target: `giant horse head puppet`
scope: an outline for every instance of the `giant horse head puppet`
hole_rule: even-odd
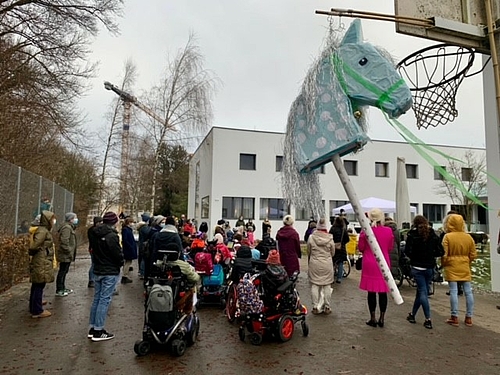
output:
[[[340,43],[334,37],[330,37],[327,47],[310,69],[304,80],[300,94],[292,104],[289,114],[284,146],[283,189],[285,198],[299,208],[303,208],[322,216],[324,212],[316,169],[329,162],[335,154],[342,156],[360,150],[369,139],[366,133],[366,106],[374,106],[385,112],[392,118],[398,117],[411,107],[412,100],[410,90],[396,70],[393,62],[388,53],[363,41],[360,19],[356,19],[351,24]]]

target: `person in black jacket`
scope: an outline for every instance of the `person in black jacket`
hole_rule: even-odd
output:
[[[93,261],[93,253],[92,255],[93,250],[92,249],[97,247],[98,245],[98,239],[95,234],[94,228],[102,223],[102,217],[98,216],[97,216],[93,218],[93,226],[92,226],[88,229],[87,234],[89,244],[89,248],[88,249],[91,259],[91,265],[88,272],[88,287],[93,289],[94,285]]]
[[[334,267],[337,267],[336,283],[341,283],[342,281],[344,271],[343,268],[343,263],[348,260],[347,255],[346,245],[350,240],[343,218],[338,215],[334,220],[332,227],[330,229],[329,233],[332,234],[335,245],[335,254],[333,258]]]
[[[417,215],[414,219],[412,227],[408,233],[406,242],[405,253],[410,259],[412,270],[412,274],[417,284],[417,289],[412,311],[408,314],[407,319],[410,323],[416,323],[415,317],[420,307],[422,307],[425,317],[424,327],[432,330],[432,325],[430,311],[430,306],[428,297],[429,293],[429,286],[432,280],[434,269],[436,265],[435,258],[444,255],[443,247],[439,238],[429,224],[428,220],[423,215]]]
[[[273,239],[269,233],[266,233],[263,238],[263,240],[259,242],[256,248],[260,253],[260,259],[264,259],[263,260],[267,259],[270,250],[277,249],[277,245],[275,240]]]
[[[157,260],[157,256],[158,250],[167,249],[167,245],[171,243],[175,243],[178,247],[179,254],[178,258],[184,261],[183,251],[182,240],[177,229],[175,225],[175,218],[171,216],[165,217],[165,224],[162,228],[151,240],[150,247],[151,245],[151,258],[150,265]]]
[[[104,328],[107,314],[118,279],[119,281],[120,270],[124,263],[123,255],[117,230],[115,228],[118,221],[118,216],[112,212],[107,212],[103,217],[103,225],[95,226],[94,233],[98,240],[96,245],[93,249],[94,273],[95,280],[94,293],[94,298],[90,312],[89,326],[90,328],[88,336],[93,341],[102,341],[114,338],[114,334],[107,332]]]
[[[252,262],[252,256],[251,247],[244,245],[242,245],[238,248],[231,273],[231,280],[235,283],[239,283],[240,279],[245,275],[243,274],[253,271]]]

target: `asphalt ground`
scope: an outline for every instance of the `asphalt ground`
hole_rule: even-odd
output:
[[[0,295],[0,374],[8,375],[19,374],[233,374],[241,375],[258,374],[428,374],[500,374],[500,311],[496,307],[500,300],[497,294],[475,291],[474,327],[467,327],[463,324],[465,307],[464,297],[460,297],[460,327],[451,327],[444,322],[449,316],[449,299],[446,285],[436,285],[436,295],[430,297],[434,330],[424,329],[422,311],[417,316],[417,324],[409,324],[406,320],[407,313],[411,310],[415,289],[406,284],[400,289],[406,303],[397,306],[390,300],[384,328],[366,326],[365,322],[368,318],[366,294],[358,289],[359,272],[353,269],[350,276],[341,283],[334,286],[332,315],[307,315],[310,334],[304,338],[298,323],[292,339],[284,344],[267,339],[259,347],[238,339],[238,325],[228,323],[221,308],[214,306],[205,306],[198,311],[201,322],[199,339],[181,358],[174,357],[163,347],[143,357],[136,357],[133,348],[135,341],[141,339],[144,314],[142,284],[134,270],[132,284],[118,285],[119,295],[113,298],[105,328],[117,336],[111,341],[93,342],[87,338],[89,313],[94,290],[87,288],[87,272],[91,260],[83,252],[71,267],[66,286],[76,291],[67,297],[55,297],[55,282],[45,288],[46,307],[54,315],[43,319],[32,319],[28,311],[29,281],[21,283]],[[310,309],[310,295],[306,260],[302,259],[298,288],[302,300]]]

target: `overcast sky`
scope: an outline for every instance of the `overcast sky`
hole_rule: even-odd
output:
[[[322,47],[328,24],[328,17],[315,14],[315,10],[328,10],[333,7],[394,14],[394,0],[388,0],[188,0],[126,0],[124,17],[119,20],[121,33],[118,37],[102,32],[93,45],[91,59],[100,62],[98,74],[92,81],[92,88],[80,102],[81,108],[88,117],[87,126],[93,130],[104,128],[104,114],[114,94],[103,89],[103,81],[108,80],[118,85],[125,59],[131,58],[137,66],[139,75],[134,94],[139,95],[154,85],[164,71],[168,54],[174,56],[186,43],[190,32],[196,33],[198,44],[205,59],[205,68],[211,70],[223,83],[214,101],[214,126],[277,131],[284,131],[290,105],[297,95],[306,72]],[[430,143],[481,147],[485,145],[483,120],[481,75],[464,80],[456,102],[460,117],[448,125],[426,130],[417,130],[412,112],[403,116],[402,121],[419,137]],[[408,54],[435,42],[397,34],[393,23],[380,21],[362,20],[364,39],[389,51],[399,61]],[[370,111],[369,134],[372,139],[402,140],[399,136],[385,121],[376,108]],[[341,21],[347,26],[353,19],[343,17]],[[475,61],[482,60],[478,54]]]

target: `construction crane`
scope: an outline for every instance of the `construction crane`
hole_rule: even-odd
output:
[[[149,108],[140,102],[136,97],[129,93],[124,91],[115,85],[105,80],[104,84],[105,90],[110,90],[116,93],[122,101],[124,110],[123,117],[122,140],[120,171],[121,180],[120,187],[120,205],[119,209],[121,213],[125,211],[126,191],[126,185],[125,181],[127,176],[128,159],[130,143],[129,142],[129,134],[131,111],[131,106],[133,105],[140,109],[148,115],[160,123],[164,124],[165,120],[155,113]]]

